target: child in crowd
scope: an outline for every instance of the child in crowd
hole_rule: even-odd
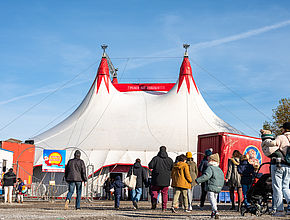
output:
[[[17,202],[19,203],[23,203],[23,198],[26,191],[26,187],[24,183],[21,178],[17,178],[16,192],[17,198]]]
[[[240,165],[238,165],[237,169],[239,174],[241,174],[241,180],[242,190],[244,198],[244,203],[247,207],[248,206],[250,205],[248,201],[247,200],[247,193],[251,186],[252,182],[255,172],[254,166],[248,162],[249,158],[248,155],[242,155]]]
[[[218,152],[214,154],[210,155],[209,158],[208,166],[203,175],[196,179],[197,184],[201,183],[206,182],[206,190],[208,193],[208,198],[211,204],[212,208],[211,218],[219,219],[219,214],[217,208],[217,201],[218,193],[221,192],[222,188],[224,184],[224,175],[222,171],[219,167],[219,163],[220,161]]]
[[[111,188],[114,188],[115,205],[115,208],[118,209],[119,209],[121,196],[122,192],[122,188],[124,188],[124,183],[121,181],[121,177],[120,176],[116,176],[115,180],[112,185]]]

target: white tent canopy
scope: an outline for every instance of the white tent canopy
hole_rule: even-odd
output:
[[[41,146],[50,149],[64,149],[68,147],[73,147],[81,149],[88,157],[90,162],[97,168],[107,165],[119,163],[132,164],[136,158],[140,158],[143,165],[147,165],[152,158],[158,151],[160,146],[164,145],[171,156],[175,158],[176,153],[189,151],[196,152],[197,148],[197,136],[201,134],[215,132],[224,132],[241,133],[232,127],[214,114],[204,100],[197,87],[193,78],[191,66],[187,55],[185,55],[180,70],[179,79],[173,88],[168,92],[153,92],[143,91],[119,92],[111,82],[109,74],[107,55],[104,53],[94,82],[87,95],[80,105],[71,115],[54,127],[39,135],[33,138],[37,146]],[[42,163],[41,152],[36,149],[35,165],[39,165]]]

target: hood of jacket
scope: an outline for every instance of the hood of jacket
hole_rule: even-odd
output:
[[[167,152],[164,150],[160,150],[157,155],[158,156],[162,158],[167,158],[168,156]]]
[[[139,168],[143,166],[138,162],[135,162],[133,166],[135,167],[133,168]]]
[[[174,164],[173,169],[180,170],[184,168],[184,167],[188,165],[184,162],[178,162]]]

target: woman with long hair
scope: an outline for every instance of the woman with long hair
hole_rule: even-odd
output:
[[[229,187],[230,194],[230,198],[232,203],[232,206],[230,210],[235,210],[235,193],[234,195],[235,189],[237,189],[238,197],[238,207],[237,211],[241,210],[240,209],[241,204],[242,200],[242,193],[241,176],[238,172],[237,168],[240,163],[240,159],[242,155],[238,150],[234,150],[232,156],[232,158],[229,158],[228,163],[228,168],[226,176],[226,180],[227,184]]]

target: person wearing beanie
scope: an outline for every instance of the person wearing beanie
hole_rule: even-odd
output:
[[[199,171],[201,175],[204,174],[204,173],[208,166],[208,158],[211,154],[212,156],[212,151],[210,149],[212,148],[208,149],[207,149],[204,154],[205,154],[205,155],[198,167],[198,171]],[[199,208],[202,210],[204,206],[205,198],[206,200],[207,191],[205,189],[205,183],[202,183],[201,186],[201,192],[200,203]]]
[[[77,194],[75,206],[76,209],[80,209],[80,205],[82,188],[82,182],[83,182],[87,181],[86,170],[86,168],[83,160],[81,158],[80,160],[81,152],[77,149],[74,154],[74,158],[69,160],[66,166],[65,167],[65,174],[64,176],[66,181],[69,185],[69,191],[66,198],[65,205],[65,209],[69,209],[68,208],[70,201],[76,187],[76,194]]]
[[[196,184],[195,179],[197,178],[198,174],[197,164],[194,161],[192,157],[192,153],[191,152],[187,152],[186,155],[187,159],[186,163],[188,164],[189,168],[190,175],[192,179],[191,186],[191,188],[187,190],[188,202],[188,210],[190,210],[191,212],[192,208],[193,196],[194,187]]]
[[[224,175],[222,171],[219,167],[220,158],[219,157],[218,153],[217,153],[210,155],[208,159],[209,160],[207,169],[205,171],[203,175],[196,179],[196,183],[198,184],[205,183],[206,185],[205,189],[208,193],[208,198],[212,208],[211,218],[219,219],[219,215],[217,207],[217,201],[218,193],[221,192],[222,188],[224,184]]]
[[[166,151],[166,147],[165,146],[161,146],[157,156],[153,157],[148,166],[152,171],[151,193],[151,205],[152,205],[151,209],[156,209],[157,203],[158,194],[161,192],[162,200],[162,211],[165,212],[167,208],[168,195],[168,191],[170,183],[171,171],[173,167],[173,161],[168,155]]]
[[[281,217],[285,216],[283,204],[283,194],[288,206],[286,212],[288,216],[290,213],[290,191],[289,187],[290,181],[290,163],[287,163],[287,157],[290,158],[290,122],[286,122],[280,127],[282,131],[282,135],[277,136],[274,140],[270,138],[264,138],[268,135],[272,133],[271,131],[261,129],[260,131],[262,135],[262,147],[263,153],[267,156],[271,156],[272,153],[278,152],[277,157],[281,157],[281,164],[276,164],[275,160],[271,165],[271,171],[273,194],[273,216],[277,217]]]

